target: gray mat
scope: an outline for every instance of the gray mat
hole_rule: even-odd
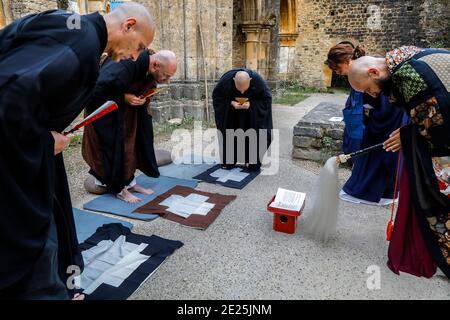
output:
[[[126,227],[132,229],[133,227],[132,223],[127,222],[117,219],[101,215],[80,210],[80,209],[73,208],[73,213],[76,227],[78,242],[83,243],[87,239],[93,235],[94,235],[98,228],[106,224],[110,224],[119,223]]]
[[[133,194],[143,200],[135,204],[125,202],[116,198],[115,195],[109,194],[102,195],[87,203],[83,207],[84,209],[92,211],[112,214],[140,220],[148,221],[159,217],[158,215],[150,214],[139,214],[133,213],[133,211],[151,201],[158,196],[178,185],[187,187],[196,188],[199,183],[195,180],[179,179],[171,177],[161,176],[158,178],[150,178],[144,175],[142,175],[137,178],[137,183],[146,188],[150,188],[155,192],[151,195],[144,195],[137,193]]]

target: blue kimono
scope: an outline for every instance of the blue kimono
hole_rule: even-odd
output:
[[[363,100],[364,94],[351,89],[351,91],[343,111],[343,114],[345,126],[343,141],[343,150],[345,154],[348,154],[360,150],[363,138],[364,130],[365,128],[363,119],[364,117],[364,113]]]
[[[351,176],[342,189],[349,195],[362,200],[378,203],[383,198],[393,199],[395,177],[398,157],[398,153],[386,152],[382,149],[380,149],[359,157],[354,160],[354,164]],[[361,149],[369,147],[386,141],[391,133],[409,121],[406,115],[400,108],[391,105],[387,96],[382,95],[378,98],[374,98],[368,95],[364,94],[364,104],[368,104],[374,108],[370,110],[369,116],[364,116],[364,121],[365,127],[361,147]]]

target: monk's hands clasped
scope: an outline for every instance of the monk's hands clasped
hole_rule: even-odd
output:
[[[246,102],[241,105],[242,109],[249,109],[250,107],[250,102]]]
[[[51,133],[54,139],[54,154],[56,155],[62,152],[69,146],[71,139],[68,137],[55,131],[51,131]]]
[[[250,107],[250,102],[246,102],[242,104],[238,103],[240,102],[232,101],[231,104],[235,109],[239,110],[243,109],[246,110],[244,109],[249,109]]]
[[[384,142],[384,146],[383,147],[385,151],[390,152],[396,152],[402,149],[401,138],[400,133],[400,129],[398,129],[391,133],[391,134],[389,139]]]
[[[147,99],[142,99],[132,94],[125,94],[125,101],[128,105],[135,106],[141,106],[145,104],[146,100]]]

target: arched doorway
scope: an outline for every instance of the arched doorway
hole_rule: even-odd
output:
[[[298,36],[297,27],[297,0],[280,0],[280,12],[279,35],[280,48],[279,57],[279,73],[286,75],[291,72],[295,54],[296,40]]]

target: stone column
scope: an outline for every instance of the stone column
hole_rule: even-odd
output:
[[[246,37],[245,41],[246,63],[246,67],[253,70],[258,70],[258,58],[260,38],[260,30],[257,25],[242,25],[242,31]]]
[[[4,8],[2,0],[0,0],[0,28],[3,28],[6,24],[6,20]]]
[[[271,36],[270,29],[264,26],[260,31],[259,56],[258,54],[258,71],[263,78],[267,79],[269,75],[270,48],[270,40]]]
[[[245,45],[246,51],[246,67],[253,70],[258,71],[262,77],[266,78],[268,75],[268,68],[270,41],[270,27],[263,24],[258,24],[246,24],[242,26],[242,31],[246,36]]]
[[[0,0],[0,29],[4,26],[9,24],[14,21],[12,9],[11,0]]]
[[[89,13],[88,10],[88,0],[77,0],[79,11],[80,14],[85,14]]]

